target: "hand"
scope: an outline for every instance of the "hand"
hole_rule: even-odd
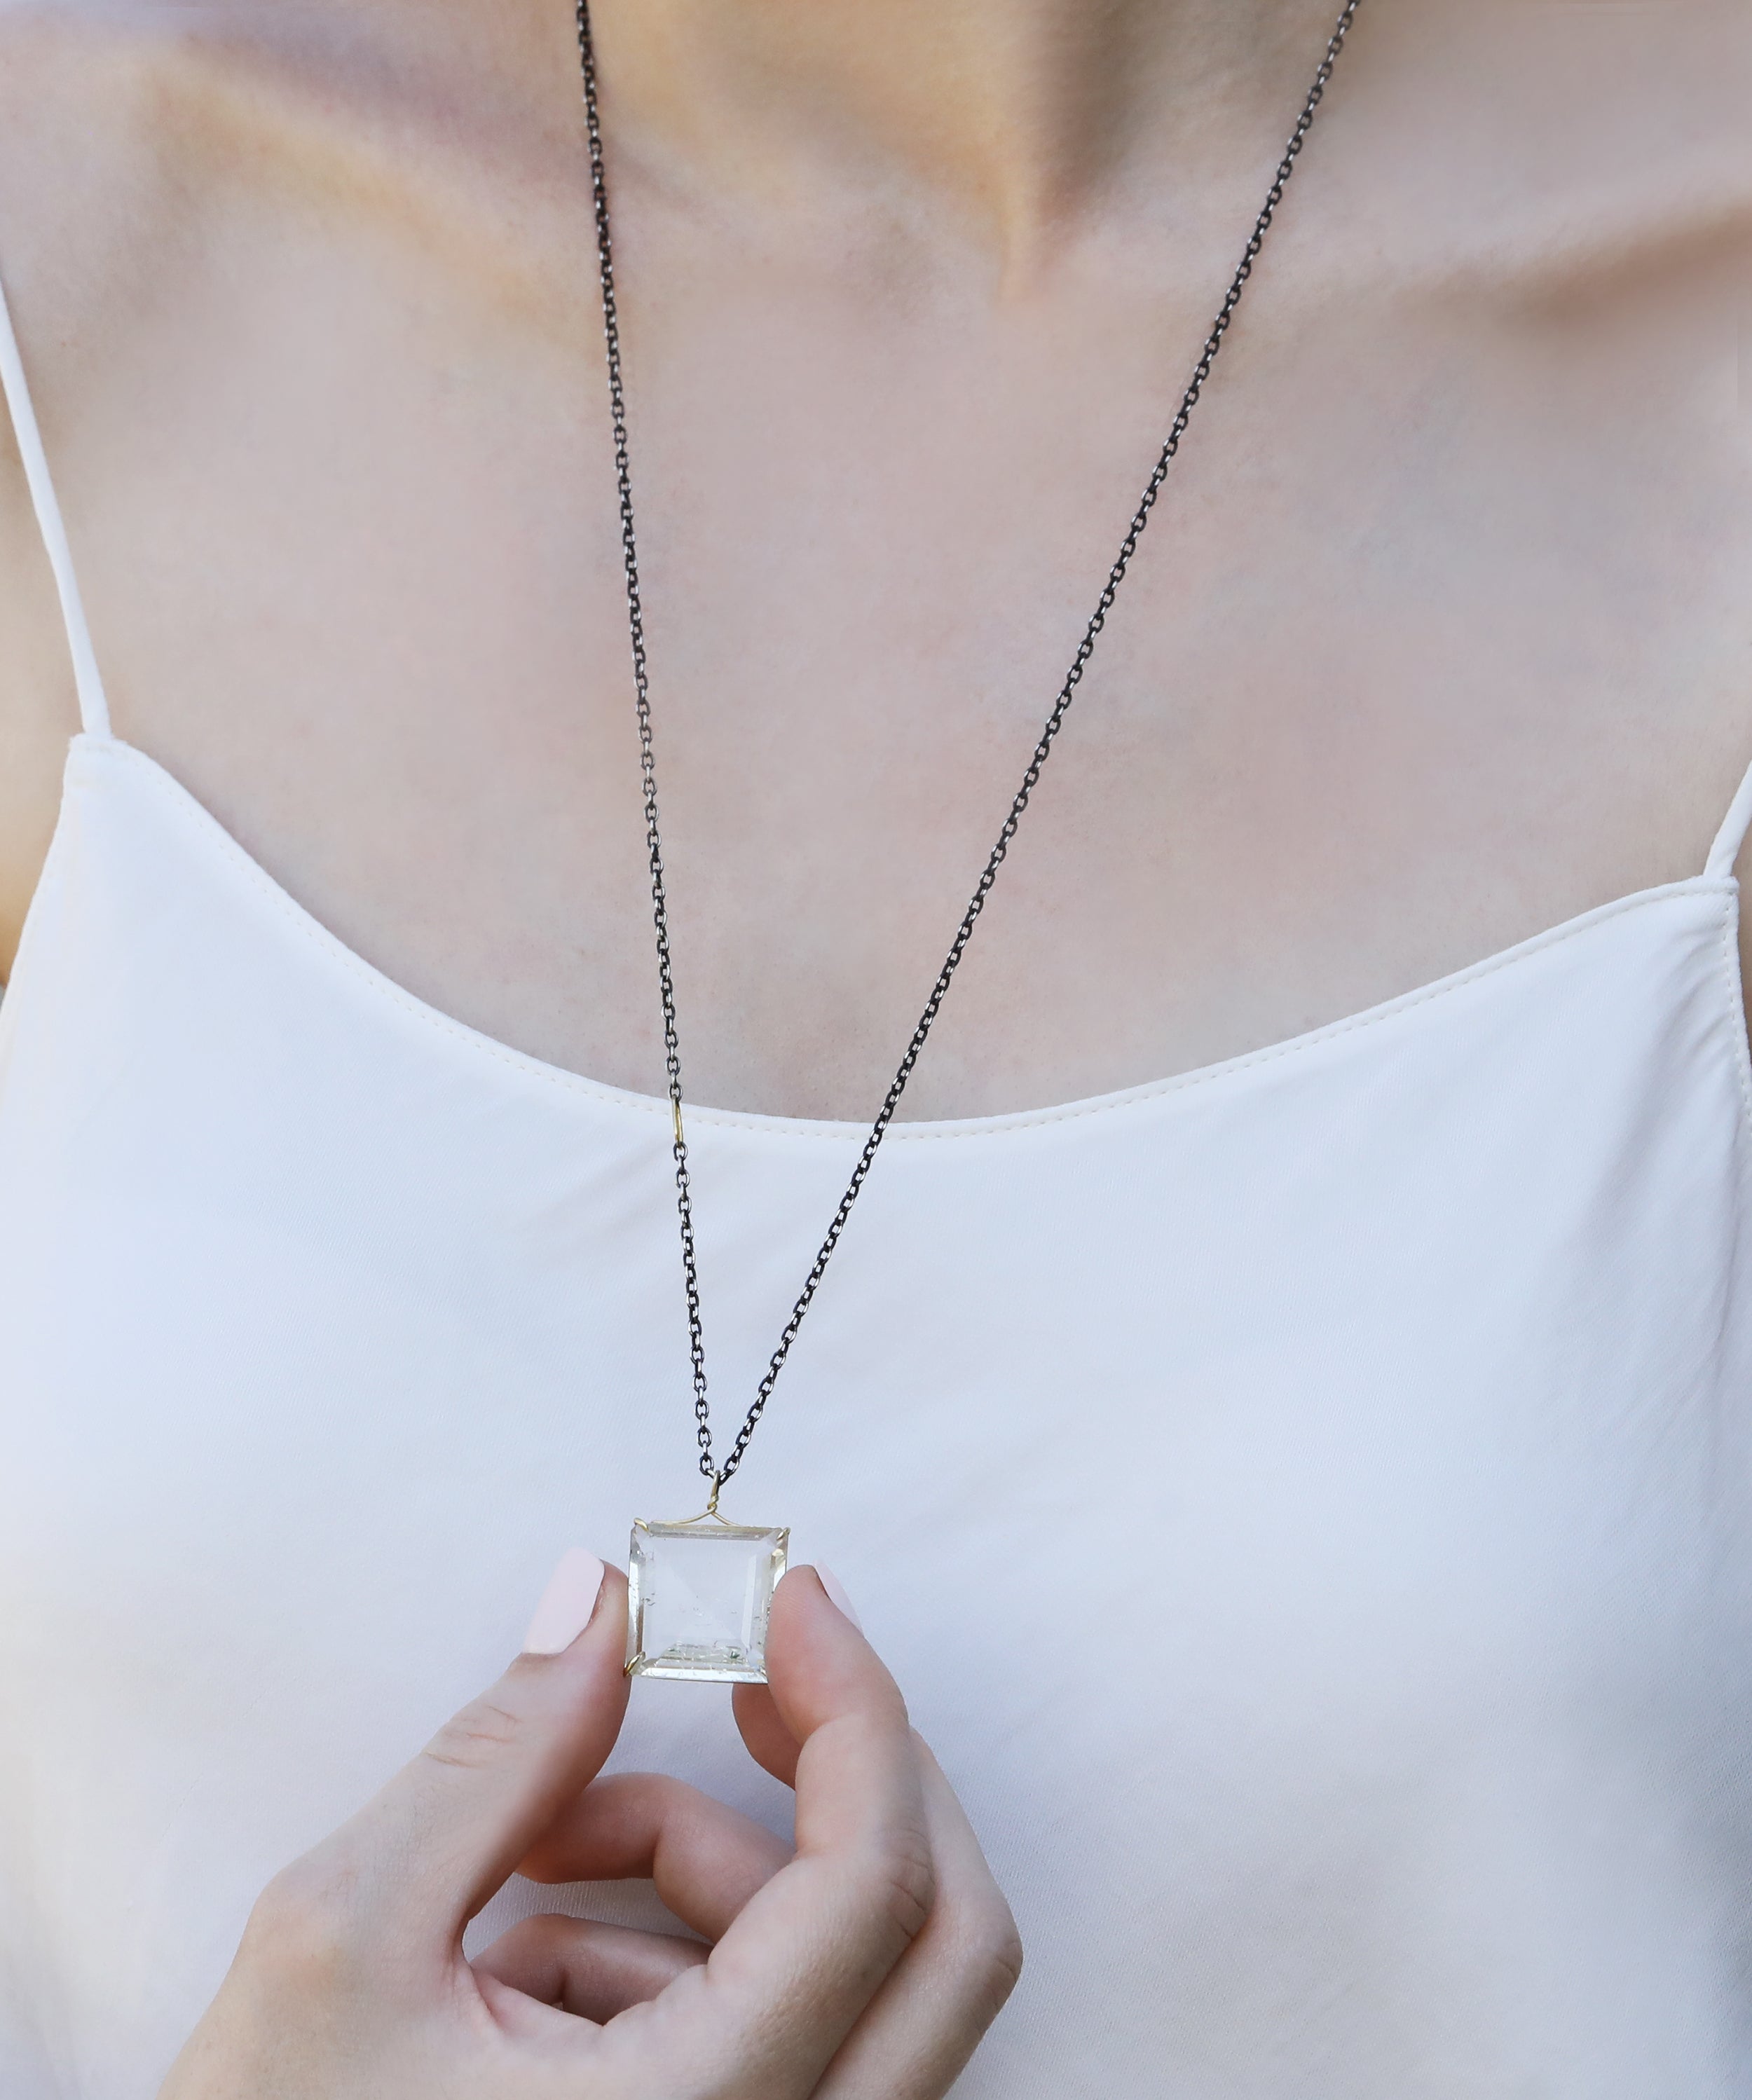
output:
[[[754,1754],[797,1789],[797,1850],[679,1782],[636,1775],[589,1785],[612,1745],[624,1710],[624,1582],[609,1571],[585,1630],[558,1655],[523,1655],[355,1819],[271,1883],[254,1912],[231,1974],[164,2085],[160,2100],[938,2100],[999,2008],[1020,1963],[1013,1925],[947,1784],[908,1726],[894,1680],[809,1570],[796,1570],[779,1586],[768,1642],[772,1688],[738,1697],[738,1717]],[[713,1945],[558,1917],[527,1921],[470,1964],[461,1952],[464,1926],[519,1864],[547,1878],[649,1873],[676,1912]]]

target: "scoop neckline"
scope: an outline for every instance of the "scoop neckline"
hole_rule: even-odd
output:
[[[1735,876],[1705,871],[1612,898],[1406,991],[1282,1039],[1163,1078],[1048,1105],[982,1116],[895,1121],[885,1132],[885,1143],[1000,1136],[1162,1102],[1258,1067],[1295,1057],[1328,1041],[1385,1022],[1643,907],[1710,893],[1737,902],[1740,886]],[[81,730],[69,740],[68,770],[83,757],[118,758],[152,783],[263,897],[351,975],[425,1025],[541,1082],[618,1110],[669,1121],[669,1099],[611,1085],[546,1060],[452,1017],[408,990],[333,933],[258,860],[194,793],[149,753],[118,736]],[[770,1135],[862,1142],[871,1127],[868,1121],[782,1116],[687,1101],[684,1110],[689,1123]]]

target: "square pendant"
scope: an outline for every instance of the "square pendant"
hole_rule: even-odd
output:
[[[697,1681],[766,1683],[765,1647],[772,1594],[787,1565],[788,1529],[735,1526],[712,1517],[676,1522],[636,1521],[633,1529],[629,1566],[629,1674]]]

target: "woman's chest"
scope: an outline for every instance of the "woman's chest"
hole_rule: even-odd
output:
[[[784,1524],[841,1572],[972,1810],[1030,1944],[1030,1981],[969,2076],[970,2092],[1044,2096],[1167,2081],[1191,2093],[1476,2092],[1540,2080],[1560,2096],[1732,2092],[1738,2007],[1725,1975],[1744,1912],[1748,1837],[1736,1771],[1745,1733],[1748,1328],[1737,1256],[1745,1052],[1726,965],[1727,896],[1707,885],[1643,902],[1353,1026],[1126,1101],[897,1134],[885,1154],[735,1488],[733,1514]],[[188,2027],[265,1877],[343,1815],[496,1665],[559,1545],[615,1549],[633,1515],[678,1515],[697,1490],[662,1105],[611,1096],[455,1030],[340,953],[121,756],[102,762],[147,794],[133,831],[87,800],[10,1002],[0,1137],[0,1251],[11,1403],[3,1413],[8,1705],[8,1975],[74,2089],[126,2100]],[[720,1421],[738,1413],[856,1149],[858,1133],[701,1113],[694,1130],[708,1348]],[[642,1684],[624,1758],[677,1770],[777,1820],[784,1804],[740,1758],[712,1691]],[[90,1908],[126,1923],[94,1957]]]
[[[1289,218],[1206,393],[908,1107],[979,1113],[1101,1091],[1235,1052],[1372,1002],[1643,882],[1690,872],[1743,761],[1752,518],[1722,255],[1688,275],[1675,262],[1653,327],[1647,284],[1601,290],[1583,250],[1544,273],[1487,255],[1472,302],[1379,274],[1340,298],[1322,287],[1312,224]],[[507,265],[533,303],[481,304],[476,257],[408,248],[371,226],[322,237],[221,214],[170,309],[134,349],[132,422],[104,421],[103,474],[72,485],[121,726],[191,784],[319,915],[401,982],[492,1035],[614,1083],[651,1087],[659,1070],[619,531],[586,254],[514,252]],[[767,1110],[855,1115],[878,1099],[1101,588],[1222,280],[1141,293],[1099,277],[996,310],[933,282],[884,288],[854,262],[812,275],[673,223],[631,199],[623,265],[633,476],[690,1093]]]

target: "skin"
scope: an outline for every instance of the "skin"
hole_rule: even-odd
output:
[[[977,1115],[1078,1097],[1194,1067],[1360,1009],[1619,894],[1694,873],[1752,747],[1752,14],[1734,0],[1369,0],[1236,330],[902,1113]],[[0,252],[121,733],[182,780],[301,902],[394,980],[496,1038],[620,1086],[662,1090],[625,638],[571,20],[555,0],[216,0],[204,7],[7,4],[0,12]],[[865,1117],[879,1098],[1096,594],[1331,24],[1329,0],[598,0],[688,1097],[775,1114]],[[748,1948],[748,2002],[797,2042],[786,2066],[736,2056],[717,2093],[882,2094],[938,2093],[995,2001],[1009,1947],[988,1932],[980,1992],[958,2001],[850,1874],[851,1968],[785,1984],[786,1943],[735,1937],[766,1856],[661,1788],[570,1822],[613,1689],[521,1664],[496,1705],[558,1685],[505,1827],[466,1789],[408,1820],[410,1783],[272,1893],[171,2094],[391,2094],[384,2061],[434,2066],[421,2093],[620,2093],[612,2013],[683,1965],[629,2032],[695,2048],[697,1958],[555,1929],[463,1975],[457,1917],[547,1825],[556,1873],[669,1858],[707,1937]],[[0,950],[10,955],[52,829],[73,695],[16,458],[0,439]],[[885,1785],[927,1823],[938,1903],[951,1809],[919,1753],[906,1780],[890,1706]],[[571,2002],[570,2084],[544,2086],[545,1999]],[[822,1693],[805,1644],[779,1713],[795,1741]],[[871,1813],[876,1775],[848,1768],[821,1796],[833,1816]]]
[[[161,2089],[164,2100],[600,2100],[682,2093],[699,2100],[938,2100],[1014,1983],[1022,1958],[1008,1913],[939,1769],[909,1727],[898,1688],[810,1570],[781,1582],[771,1618],[771,1688],[739,1688],[738,1718],[753,1754],[797,1792],[796,1847],[678,1782],[638,1774],[593,1784],[626,1710],[624,1582],[610,1572],[588,1626],[559,1656],[523,1655],[345,1827],[278,1877],[258,1904],[225,1984]],[[514,1926],[470,1964],[461,1953],[463,1926],[518,1866],[538,1880],[649,1877],[696,1940],[549,1915]]]
[[[1088,1095],[1251,1048],[1395,994],[1615,895],[1694,872],[1752,744],[1751,15],[1718,0],[1369,0],[1238,326],[904,1111],[989,1113]],[[315,0],[293,9],[223,0],[207,8],[9,8],[0,73],[0,244],[120,730],[186,783],[300,900],[392,977],[486,1032],[619,1085],[662,1090],[572,28],[553,0]],[[873,1110],[1088,611],[1329,26],[1330,0],[598,0],[688,1096],[775,1113],[861,1117]],[[51,827],[72,700],[52,601],[11,458],[0,454],[0,926],[15,933]]]

